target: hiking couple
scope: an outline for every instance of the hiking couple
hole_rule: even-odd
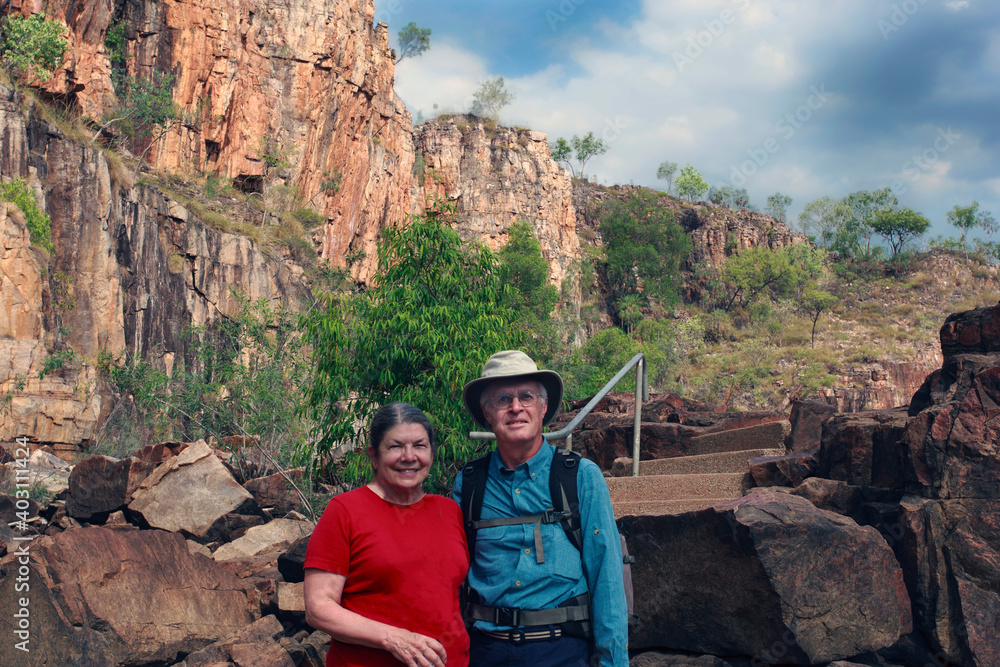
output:
[[[480,377],[465,385],[464,403],[476,423],[495,432],[497,450],[467,466],[454,482],[451,499],[422,492],[435,453],[434,430],[422,410],[400,402],[383,407],[371,421],[369,453],[375,474],[368,486],[332,498],[310,540],[306,561],[305,592],[308,624],[333,636],[326,665],[437,667],[530,665],[534,667],[591,666],[624,667],[628,664],[626,603],[622,579],[622,553],[606,484],[597,464],[548,444],[541,430],[560,409],[564,382],[554,371],[540,370],[524,352],[504,351],[489,357]],[[460,606],[459,595],[464,586],[466,601]]]

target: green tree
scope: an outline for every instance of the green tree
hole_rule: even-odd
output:
[[[549,147],[553,159],[558,162],[562,162],[569,166],[573,178],[584,178],[584,171],[586,163],[592,158],[607,152],[608,147],[603,140],[594,136],[593,132],[589,132],[582,139],[575,134],[568,143],[564,138],[560,138]],[[576,160],[580,163],[578,173],[571,162],[574,152]]]
[[[961,230],[960,240],[968,262],[968,254],[967,233],[979,227],[985,234],[991,234],[997,232],[997,224],[991,213],[987,211],[980,211],[978,202],[974,201],[970,205],[964,207],[957,205],[947,214],[947,221]]]
[[[892,209],[898,206],[898,200],[889,187],[874,191],[860,191],[849,195],[842,200],[845,211],[844,222],[839,229],[834,244],[836,250],[854,257],[861,255],[869,256],[871,252],[871,238],[874,232],[873,225],[876,216],[880,211]],[[860,242],[863,238],[865,247],[862,250]]]
[[[519,297],[517,301],[519,308],[529,311],[539,320],[548,318],[558,299],[558,290],[548,282],[549,266],[541,253],[541,247],[535,236],[531,225],[524,221],[518,221],[508,229],[508,242],[499,252],[499,256],[507,268],[510,282],[516,290]]]
[[[517,325],[524,331],[527,338],[527,350],[536,360],[549,360],[558,353],[559,340],[551,314],[558,300],[558,289],[549,284],[549,265],[542,255],[540,246],[530,225],[523,221],[517,221],[508,231],[508,242],[498,253],[510,283],[515,289],[514,307]]]
[[[503,77],[496,77],[482,82],[473,96],[472,114],[481,116],[486,115],[492,118],[494,122],[498,122],[498,116],[501,109],[511,103],[516,96],[513,92],[506,90]]]
[[[782,223],[786,223],[786,215],[788,206],[792,203],[792,198],[778,192],[768,197],[766,213]]]
[[[874,233],[882,236],[889,245],[891,250],[891,257],[895,258],[906,244],[911,240],[924,234],[930,225],[930,221],[923,216],[909,208],[883,209],[876,212],[871,223],[871,227]]]
[[[45,13],[25,17],[19,14],[0,17],[0,60],[13,77],[28,81],[35,79],[44,83],[56,69],[62,65],[64,52],[69,47],[65,36],[66,30],[62,23],[54,21],[45,21]]]
[[[817,281],[813,280],[806,284],[803,295],[799,303],[800,307],[809,317],[812,322],[811,339],[811,347],[814,348],[816,331],[818,321],[823,312],[826,312],[836,304],[838,300],[836,296],[825,290],[819,287]]]
[[[835,201],[828,197],[823,197],[807,204],[799,217],[799,225],[803,233],[807,234],[816,244],[825,247],[830,247],[836,238],[839,230],[844,225],[848,215],[847,207],[840,201]]]
[[[24,215],[31,243],[36,246],[43,248],[51,253],[55,250],[51,240],[51,224],[49,214],[42,212],[38,205],[33,191],[24,179],[19,178],[6,182],[0,182],[0,201],[6,201],[15,204]]]
[[[396,61],[397,64],[407,57],[415,57],[420,55],[430,48],[430,41],[431,29],[418,27],[415,22],[411,22],[398,32],[398,41],[399,49]]]
[[[691,201],[698,199],[709,189],[708,183],[704,179],[699,172],[690,165],[685,165],[676,180],[676,187],[678,195]]]
[[[677,162],[664,161],[659,166],[657,172],[657,178],[667,182],[667,193],[671,192],[673,187],[673,179],[678,167]]]
[[[716,206],[724,206],[734,210],[739,210],[749,207],[749,197],[746,188],[738,188],[728,185],[724,185],[719,188],[711,188],[708,193],[707,197],[709,202]]]
[[[679,300],[678,293],[681,285],[680,266],[691,251],[691,241],[675,220],[673,213],[666,208],[654,193],[642,191],[619,198],[612,198],[603,202],[597,213],[600,220],[599,229],[603,237],[606,262],[606,273],[613,299],[617,305],[627,295],[638,294],[653,298],[668,306],[676,304]]]
[[[338,471],[342,480],[357,485],[367,478],[368,465],[362,435],[377,407],[393,401],[405,401],[423,408],[437,428],[440,444],[428,483],[434,492],[447,491],[454,475],[467,460],[490,446],[468,440],[467,433],[473,425],[461,402],[462,386],[478,374],[487,357],[499,350],[518,348],[524,342],[523,332],[515,325],[514,294],[498,257],[486,247],[464,247],[457,233],[448,226],[455,207],[440,203],[421,218],[412,218],[408,225],[387,229],[378,249],[378,270],[371,288],[351,296],[325,295],[322,306],[303,318],[306,339],[313,349],[314,374],[306,393],[309,414],[317,424],[318,443],[315,450],[324,465],[328,454],[342,444],[355,443],[357,448],[343,459]]]
[[[98,356],[98,368],[103,378],[111,384],[121,398],[96,438],[98,450],[120,457],[152,440],[193,440],[210,436],[218,438],[234,435],[249,436],[265,453],[282,464],[290,463],[296,449],[303,446],[309,430],[301,417],[301,384],[307,379],[308,363],[297,327],[298,316],[281,306],[276,310],[264,298],[255,302],[233,291],[236,308],[213,327],[193,327],[184,333],[188,353],[180,357],[170,377],[141,358],[114,358],[105,351]]]
[[[745,309],[768,292],[772,292],[779,296],[785,296],[795,285],[800,271],[791,260],[789,252],[785,250],[774,250],[764,247],[751,247],[727,258],[721,274],[727,290],[728,300],[724,308],[729,311],[737,304]]]

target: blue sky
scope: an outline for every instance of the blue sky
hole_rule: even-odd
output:
[[[791,196],[790,222],[810,200],[891,186],[903,204],[921,212],[932,221],[931,235],[955,235],[945,219],[948,209],[975,200],[1000,219],[1000,2],[987,0],[660,0],[610,2],[601,0],[465,0],[376,0],[376,19],[388,22],[392,37],[410,21],[432,29],[431,49],[419,57],[405,60],[397,67],[396,90],[415,116],[468,110],[475,87],[486,78],[502,75],[516,100],[501,112],[500,124],[525,126],[548,133],[551,140],[593,131],[610,145],[608,153],[589,162],[587,175],[604,184],[627,183],[657,187],[656,168],[664,160],[695,166],[711,184],[744,186],[759,209],[775,191]]]

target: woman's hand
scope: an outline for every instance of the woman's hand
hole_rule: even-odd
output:
[[[444,667],[447,659],[447,653],[441,643],[432,638],[400,628],[391,627],[387,632],[383,642],[383,648],[409,667],[424,667],[428,665],[435,667]]]
[[[398,660],[410,667],[444,667],[447,659],[447,652],[438,640],[407,630],[368,619],[344,608],[340,603],[346,580],[345,576],[308,567],[305,571],[304,595],[306,606],[306,621],[312,627],[325,632],[340,641],[381,649],[390,653]]]

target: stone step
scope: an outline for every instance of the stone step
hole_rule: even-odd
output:
[[[781,456],[786,453],[784,447],[779,448],[744,450],[649,460],[640,462],[640,475],[669,475],[692,474],[730,473],[743,473],[749,471],[748,462],[750,458],[766,456]]]
[[[733,499],[742,497],[753,484],[750,472],[736,473],[665,475],[651,475],[632,477],[606,478],[613,507],[621,502],[711,499]]]
[[[731,501],[732,499],[719,498],[713,499],[663,500],[659,501],[651,500],[626,501],[615,503],[613,509],[616,520],[624,516],[676,514],[700,510],[717,504]]]
[[[781,420],[738,429],[733,429],[692,437],[688,451],[688,455],[699,455],[748,450],[784,448],[785,437],[790,433],[790,423],[786,420]]]

